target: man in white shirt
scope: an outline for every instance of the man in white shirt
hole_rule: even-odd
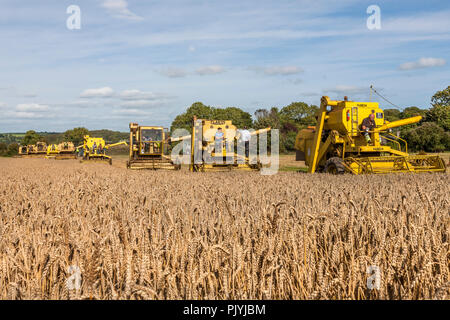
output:
[[[240,137],[243,142],[244,142],[245,148],[245,155],[248,159],[249,155],[249,144],[251,137],[251,135],[247,127],[244,127],[244,129],[240,130]]]

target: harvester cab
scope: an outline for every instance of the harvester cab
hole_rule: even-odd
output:
[[[317,121],[316,126],[301,130],[296,137],[295,147],[297,151],[296,160],[305,162],[309,169],[309,174],[318,171],[336,174],[348,172],[354,174],[412,172],[445,172],[446,168],[443,159],[435,155],[409,155],[406,141],[391,133],[390,129],[419,122],[423,117],[419,116],[391,122],[384,120],[384,113],[377,103],[371,102],[337,101],[333,101],[324,95],[321,100],[321,105],[317,115]],[[373,114],[374,127],[369,130],[362,130],[363,120]]]
[[[168,150],[168,130],[160,126],[140,126],[136,123],[130,123],[129,159],[127,162],[127,168],[132,169],[151,169],[155,170],[159,169],[174,170],[179,170],[182,165],[175,164],[167,154]]]
[[[28,147],[26,146],[19,146],[19,150],[18,152],[19,156],[24,156],[28,155]]]
[[[47,152],[47,144],[44,142],[38,142],[34,145],[26,145],[27,152],[26,156],[24,153],[23,157],[24,156],[35,158],[45,157]]]
[[[44,142],[37,142],[36,145],[36,153],[39,154],[46,154],[47,150],[47,144]]]
[[[107,149],[120,145],[126,145],[128,144],[124,141],[112,144],[107,144],[103,138],[97,138],[86,135],[83,139],[83,145],[78,147],[77,148],[79,154],[82,158],[79,162],[106,162],[112,165],[112,160],[111,156],[107,155],[106,152]]]
[[[194,116],[193,132],[191,136],[191,153],[190,170],[194,172],[203,171],[223,171],[236,170],[259,171],[262,166],[261,162],[257,158],[250,159],[244,154],[237,153],[236,142],[239,136],[237,126],[233,125],[231,120],[214,120],[198,119]],[[256,131],[252,131],[251,135],[256,135],[261,133],[270,131],[270,127]]]

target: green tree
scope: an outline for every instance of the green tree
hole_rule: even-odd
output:
[[[427,112],[427,110],[421,109],[417,107],[413,106],[412,107],[408,107],[404,109],[401,113],[401,119],[404,119],[412,117],[419,116],[425,117]]]
[[[19,145],[16,143],[12,143],[8,145],[7,145],[4,143],[0,143],[0,156],[7,157],[11,157],[18,154]]]
[[[318,107],[314,105],[309,105],[303,102],[294,102],[280,109],[274,107],[269,110],[265,109],[258,109],[255,113],[255,122],[254,127],[257,129],[268,127],[280,130],[280,152],[286,152],[294,150],[296,136],[299,130],[311,125],[315,125],[316,121],[316,114],[318,110]]]
[[[33,130],[28,130],[30,131],[27,131],[21,143],[23,145],[30,145],[35,144],[39,141],[42,140],[42,136],[41,136]]]
[[[246,112],[239,108],[235,107],[228,107],[223,109],[221,108],[212,108],[212,114],[213,112],[212,118],[218,120],[232,120],[232,122],[237,128],[241,128],[245,127],[252,128],[252,118],[250,113]]]
[[[309,105],[303,102],[293,102],[287,106],[283,107],[280,112],[281,116],[285,118],[287,122],[288,121],[292,121],[301,127],[305,127],[311,125],[315,125],[316,121],[315,117],[318,110],[318,107],[314,105]]]
[[[8,148],[8,145],[5,143],[1,142],[0,145],[0,156],[4,156]]]
[[[200,102],[195,102],[183,113],[175,117],[175,118],[171,125],[171,133],[176,129],[181,128],[191,131],[193,117],[195,116],[199,119],[224,120],[231,120],[236,127],[241,128],[245,126],[250,127],[252,126],[252,121],[251,114],[240,109],[235,107],[221,108],[216,108],[207,106]]]
[[[71,130],[67,130],[65,133],[64,131],[63,140],[73,142],[75,146],[77,146],[81,144],[85,135],[89,135],[89,130],[83,127],[78,127]]]
[[[9,156],[13,156],[18,154],[19,145],[17,143],[13,143],[8,146],[7,155]]]
[[[436,123],[447,131],[450,131],[450,105],[435,105],[428,111],[427,116],[427,121],[431,121]]]
[[[390,122],[396,121],[401,119],[401,111],[397,109],[386,109],[384,110],[384,114],[385,120],[386,120]]]
[[[431,99],[432,108],[428,111],[427,117],[428,121],[432,121],[436,123],[447,131],[450,131],[450,85],[447,88],[441,91],[436,92],[436,93]]]
[[[438,105],[445,106],[449,106],[450,104],[450,86],[447,87],[447,88],[441,91],[436,92],[431,99],[431,102],[433,106]]]
[[[438,152],[444,151],[450,149],[450,132],[445,132],[445,130],[434,122],[426,122],[421,125],[415,128],[410,129],[402,132],[402,136],[408,143],[409,148],[415,151]]]
[[[213,112],[211,107],[207,106],[200,102],[195,102],[182,114],[176,116],[171,125],[171,133],[176,129],[185,129],[191,132],[192,126],[192,122],[194,115],[201,119],[212,119]]]

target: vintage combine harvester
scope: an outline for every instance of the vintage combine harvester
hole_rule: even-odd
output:
[[[106,150],[113,147],[120,145],[126,145],[128,144],[124,141],[112,144],[106,144],[103,138],[96,138],[85,135],[83,141],[83,145],[77,146],[77,152],[82,158],[79,162],[106,162],[112,165],[112,158],[106,154]]]
[[[75,148],[74,144],[71,142],[63,142],[59,144],[58,145],[54,144],[48,146],[46,159],[64,160],[67,159],[76,159]]]
[[[42,158],[46,156],[47,148],[47,146],[45,142],[38,142],[34,145],[20,146],[19,149],[19,155],[24,158]]]
[[[442,158],[436,155],[409,155],[406,141],[390,133],[390,129],[419,122],[422,118],[421,116],[390,122],[384,120],[384,112],[379,107],[378,103],[367,102],[339,101],[332,101],[324,95],[321,100],[321,105],[318,113],[316,126],[301,130],[296,137],[295,147],[297,151],[296,161],[304,161],[309,168],[309,174],[317,171],[335,174],[347,173],[358,174],[414,172],[446,172],[445,163]],[[367,132],[362,130],[362,122],[373,113],[375,127]]]
[[[18,155],[22,157],[24,157],[28,155],[28,146],[19,146],[19,148]]]
[[[261,170],[262,164],[257,158],[251,159],[235,151],[235,141],[239,136],[237,128],[233,125],[231,120],[213,120],[197,119],[195,116],[193,122],[193,132],[190,137],[191,139],[191,152],[190,171],[196,172],[215,171],[245,170],[250,171],[257,171]],[[219,128],[224,132],[224,139],[218,143],[215,140],[215,135]],[[270,127],[255,131],[250,134],[255,135],[270,131]],[[185,139],[185,137],[177,139],[180,140]],[[172,139],[173,142],[178,140]]]
[[[159,169],[172,170],[177,170],[181,169],[181,164],[175,164],[167,154],[169,140],[167,132],[163,127],[157,126],[140,126],[136,123],[130,123],[129,159],[127,162],[127,168],[132,169],[151,169],[155,170]]]

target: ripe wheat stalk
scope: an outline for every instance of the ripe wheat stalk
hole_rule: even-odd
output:
[[[449,174],[365,176],[338,176],[283,173],[272,176],[238,172],[198,174],[187,172],[138,172],[102,165],[85,165],[74,162],[52,162],[39,159],[0,159],[0,299],[448,299],[450,291],[449,235]],[[380,288],[369,288],[367,268],[371,266],[380,268]],[[80,269],[80,288],[72,288],[67,286],[70,265]]]

